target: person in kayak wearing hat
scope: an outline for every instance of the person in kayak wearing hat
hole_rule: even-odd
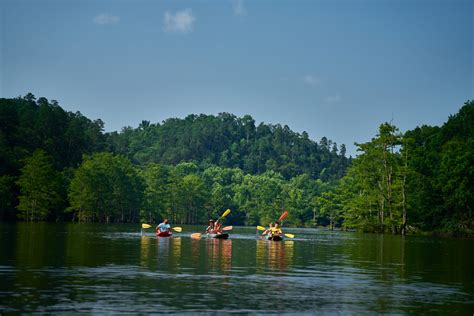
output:
[[[205,233],[212,234],[221,234],[222,232],[222,224],[218,221],[220,220],[215,221],[212,219],[209,220],[209,225],[206,229]]]
[[[206,228],[205,233],[212,234],[216,233],[215,232],[215,221],[212,219],[211,218],[208,222],[209,226]]]

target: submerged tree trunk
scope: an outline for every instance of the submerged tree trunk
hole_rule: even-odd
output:
[[[383,234],[384,230],[384,214],[385,202],[383,198],[381,200],[381,205],[379,213],[380,229],[380,230]]]
[[[405,155],[405,163],[403,176],[402,185],[402,220],[401,233],[402,235],[406,235],[407,218],[406,203],[406,179],[407,175],[408,155],[408,150],[406,150]]]
[[[316,208],[313,208],[313,225],[316,226]]]

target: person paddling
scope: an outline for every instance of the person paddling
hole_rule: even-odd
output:
[[[274,226],[269,229],[270,231],[269,236],[273,238],[274,237],[278,236],[279,238],[283,234],[281,229],[280,226],[280,222],[276,221]]]
[[[262,234],[263,236],[268,235],[271,231],[272,227],[273,229],[274,224],[273,222],[269,224],[269,228],[265,230]]]
[[[215,232],[215,221],[212,219],[211,218],[208,222],[209,226],[206,228],[205,233],[210,234],[216,233]]]
[[[218,219],[215,223],[214,228],[214,232],[217,234],[222,234],[222,225],[219,221]]]
[[[156,228],[156,233],[166,233],[170,232],[171,226],[169,223],[168,219],[165,218],[162,223],[158,224]]]
[[[218,221],[220,220],[215,221],[212,219],[210,219],[209,222],[209,226],[206,228],[205,233],[212,234],[222,234],[222,224]]]

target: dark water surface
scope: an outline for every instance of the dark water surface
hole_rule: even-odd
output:
[[[473,315],[474,308],[474,239],[433,238],[414,236],[403,237],[399,236],[337,232],[314,229],[287,229],[298,238],[281,242],[257,240],[254,229],[249,227],[235,228],[229,240],[201,239],[196,241],[188,237],[190,233],[198,231],[196,227],[184,227],[184,232],[169,238],[156,238],[150,230],[142,237],[138,225],[60,224],[37,223],[0,224],[0,313],[16,312],[29,313],[164,313],[175,312],[186,313],[238,312],[245,313],[370,314],[374,313],[413,314]]]

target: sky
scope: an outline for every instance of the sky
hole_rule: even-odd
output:
[[[230,112],[238,116],[249,114],[258,122],[287,125],[294,131],[307,133],[316,141],[325,136],[339,144],[345,143],[349,154],[356,155],[355,142],[365,142],[374,137],[380,124],[389,120],[403,131],[422,125],[441,125],[467,101],[474,99],[474,0],[377,0],[288,1],[202,0],[198,1],[120,0],[0,0],[0,97],[15,97],[31,92],[36,96],[56,100],[66,111],[79,111],[91,119],[103,119],[106,131],[120,130],[124,126],[136,127],[143,120],[159,122],[171,117],[184,117],[190,114]]]

